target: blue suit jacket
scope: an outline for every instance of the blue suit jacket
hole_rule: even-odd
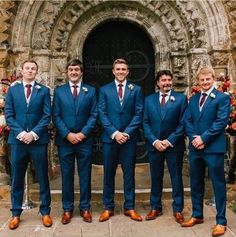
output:
[[[145,98],[144,120],[143,121],[144,135],[147,140],[148,149],[152,151],[156,150],[152,145],[154,141],[158,139],[160,140],[167,139],[174,147],[169,147],[166,151],[172,152],[176,152],[176,151],[180,152],[185,150],[184,131],[184,123],[183,119],[185,110],[187,106],[187,99],[185,95],[172,91],[169,99],[166,104],[162,109],[159,100],[159,92],[151,95]]]
[[[32,92],[29,104],[27,105],[23,85],[23,83],[17,84],[9,88],[6,98],[6,102],[5,113],[7,123],[10,128],[10,132],[8,140],[8,144],[24,144],[16,138],[18,134],[24,131],[33,131],[39,136],[39,140],[32,142],[35,144],[47,144],[49,141],[49,136],[47,127],[51,120],[51,104],[49,88],[35,82]]]
[[[200,113],[199,109],[199,105],[200,93],[197,94],[191,97],[188,107],[186,111],[185,122],[185,126],[186,132],[189,138],[189,149],[193,151],[197,151],[196,150],[191,143],[195,135],[200,135],[205,145],[204,152],[209,153],[222,153],[226,151],[225,128],[229,122],[230,104],[230,100],[229,96],[215,89],[213,89],[212,93],[208,97]]]
[[[99,113],[99,117],[102,125],[104,129],[104,131],[101,138],[102,142],[112,143],[111,135],[116,131],[124,132],[129,134],[131,142],[135,140],[137,134],[137,130],[140,125],[142,121],[143,109],[143,97],[142,92],[140,87],[132,83],[127,82],[125,90],[124,97],[122,105],[120,103],[115,83],[114,81],[100,88],[98,107]]]
[[[65,84],[55,89],[53,103],[53,122],[57,130],[56,139],[56,145],[72,145],[66,138],[69,132],[73,132],[76,133],[81,132],[87,137],[84,142],[88,144],[92,144],[92,140],[91,133],[95,127],[98,113],[97,110],[96,93],[95,88],[83,83],[81,83],[80,93],[75,100],[72,94],[69,83]]]

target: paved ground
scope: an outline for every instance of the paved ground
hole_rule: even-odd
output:
[[[205,206],[205,221],[202,225],[197,225],[191,228],[182,228],[175,222],[172,216],[171,204],[171,200],[164,200],[164,215],[153,221],[136,222],[123,215],[122,209],[120,204],[117,205],[115,216],[108,221],[103,223],[98,222],[99,215],[102,210],[102,206],[97,202],[92,203],[93,221],[92,223],[85,223],[79,215],[79,211],[76,209],[74,217],[69,225],[61,225],[60,220],[62,211],[60,202],[53,202],[52,209],[52,215],[54,223],[51,228],[45,228],[41,223],[41,217],[38,213],[38,207],[27,211],[24,211],[21,217],[21,222],[19,228],[15,230],[8,230],[8,222],[10,218],[9,204],[5,202],[0,202],[0,237],[196,237],[211,237],[211,228],[215,223],[215,208],[210,206]],[[236,237],[236,215],[227,209],[228,227],[225,237]],[[149,210],[149,206],[147,202],[141,202],[137,204],[137,209],[140,214],[144,216]],[[189,198],[186,202],[184,213],[187,218],[191,215],[191,206]]]

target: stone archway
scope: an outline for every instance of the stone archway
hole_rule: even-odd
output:
[[[23,1],[11,3],[4,1],[0,2],[2,7],[0,19],[4,24],[0,31],[4,35],[0,35],[0,75],[10,75],[13,69],[24,60],[30,57],[35,58],[39,63],[40,72],[38,80],[52,88],[52,95],[54,86],[65,81],[65,66],[68,58],[82,55],[84,45],[87,35],[100,24],[107,21],[116,20],[127,21],[136,24],[146,32],[154,46],[155,68],[169,68],[174,72],[176,89],[186,93],[198,68],[204,65],[212,65],[219,72],[228,72],[235,82],[236,71],[234,61],[236,53],[234,44],[235,40],[235,3],[231,1],[178,1],[145,1],[141,0],[131,1],[68,1],[64,0],[58,1],[49,0],[47,1]],[[54,152],[52,148],[50,156],[54,157]],[[229,27],[228,18],[231,25]]]

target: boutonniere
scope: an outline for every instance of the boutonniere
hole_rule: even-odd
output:
[[[132,91],[134,89],[134,85],[130,84],[128,85],[128,89]]]
[[[175,97],[174,96],[170,96],[170,101],[173,102],[175,101]]]
[[[214,99],[215,97],[216,99],[216,95],[214,93],[210,93],[210,97]]]
[[[35,88],[36,89],[38,90],[42,87],[40,85],[36,85]]]
[[[88,92],[88,91],[87,87],[82,87],[82,91],[86,93]]]

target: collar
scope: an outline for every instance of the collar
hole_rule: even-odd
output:
[[[126,80],[121,83],[119,82],[115,79],[114,81],[115,81],[116,86],[117,88],[119,84],[122,84],[123,86],[124,89],[127,83],[127,80]]]
[[[169,97],[171,93],[171,89],[169,92],[165,93],[160,92],[160,96],[162,96],[164,94],[168,97]]]
[[[214,89],[216,87],[212,86],[208,91],[202,91],[201,89],[201,96],[202,94],[202,93],[206,93],[208,97]]]
[[[35,81],[33,81],[29,83],[28,83],[24,81],[23,80],[23,84],[24,88],[27,84],[31,84],[32,88],[34,87],[35,83]]]
[[[72,86],[77,85],[79,89],[81,86],[81,81],[80,81],[76,84],[72,83],[70,80],[69,83],[70,87],[74,87]]]

